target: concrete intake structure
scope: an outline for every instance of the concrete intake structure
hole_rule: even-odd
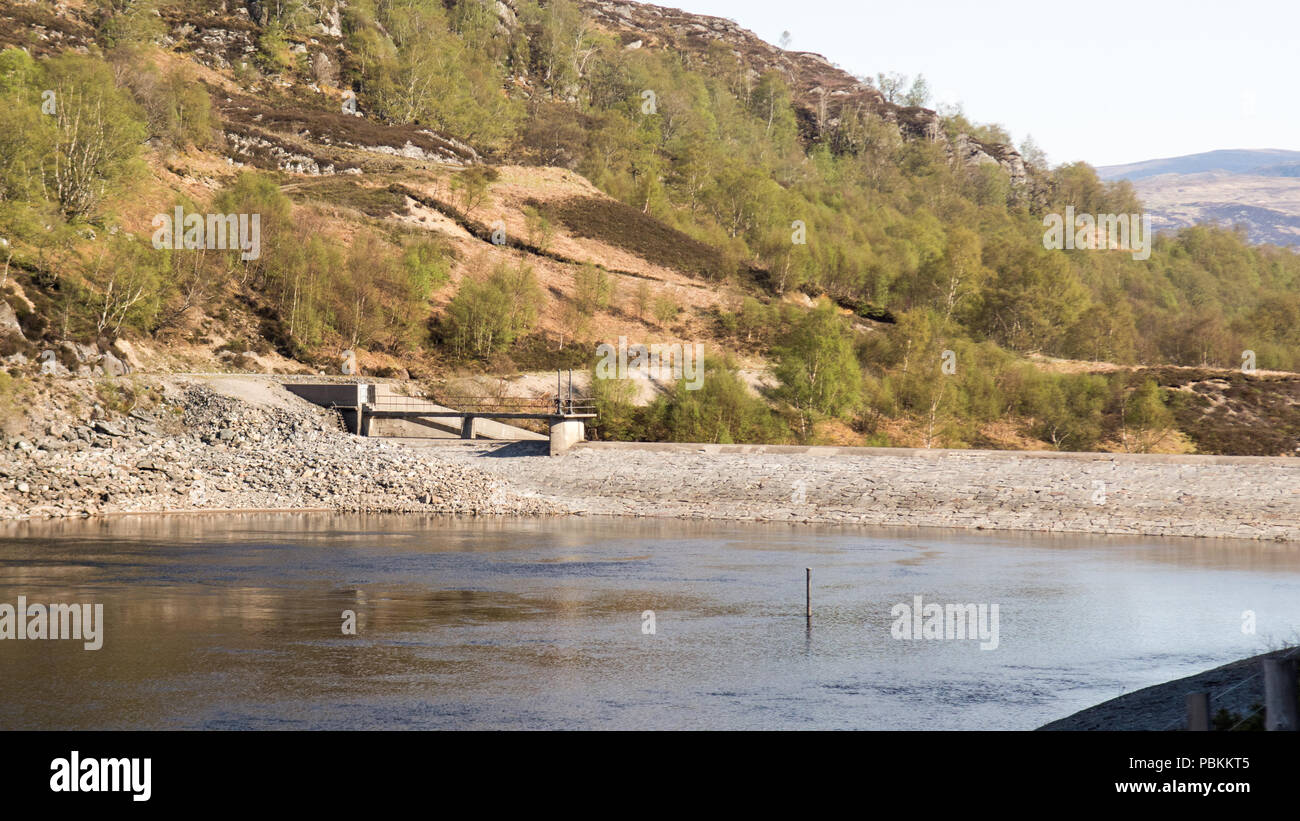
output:
[[[594,417],[593,413],[574,412],[572,405],[566,410],[562,401],[554,402],[555,410],[548,410],[526,411],[490,409],[458,410],[432,402],[427,399],[394,393],[390,385],[361,383],[289,384],[283,385],[288,391],[315,404],[334,409],[340,412],[349,431],[360,436],[388,436],[422,438],[488,439],[518,441],[547,441],[549,436],[500,421],[504,419],[525,419],[545,421],[549,426],[550,455],[558,455],[585,438],[585,419]]]

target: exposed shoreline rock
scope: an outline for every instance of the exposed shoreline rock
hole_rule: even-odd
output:
[[[1249,717],[1255,705],[1263,701],[1263,678],[1260,674],[1263,659],[1294,653],[1294,648],[1287,648],[1243,659],[1197,674],[1128,693],[1037,728],[1043,731],[1115,730],[1126,731],[1153,731],[1186,730],[1186,695],[1195,692],[1211,693],[1210,711],[1212,716],[1222,708],[1243,718]]]
[[[652,443],[584,443],[558,457],[535,459],[499,458],[531,452],[528,444],[482,443],[444,450],[464,463],[508,477],[513,486],[584,514],[768,522],[975,529],[1144,536],[1180,536],[1300,542],[1300,460],[1289,457],[1253,457],[835,447],[704,445]]]
[[[385,440],[356,438],[343,431],[335,413],[289,399],[271,408],[227,396],[197,382],[160,385],[164,398],[154,409],[121,415],[83,421],[50,418],[43,436],[5,442],[0,453],[0,519],[54,518],[135,513],[234,510],[326,510],[344,512],[408,512],[472,515],[554,515],[568,510],[512,491],[505,481],[472,467],[441,459],[436,452],[415,450]]]
[[[86,419],[64,408],[93,402],[93,395],[38,400],[29,413],[43,429],[35,435],[0,442],[0,520],[165,512],[322,510],[344,512],[408,512],[477,515],[598,515],[767,522],[976,529],[1145,536],[1179,536],[1300,542],[1300,458],[771,446],[739,446],[644,443],[583,443],[559,457],[549,457],[545,443],[359,438],[344,431],[338,414],[292,396],[278,384],[294,377],[135,376],[130,379],[154,400],[123,414],[95,405]]]

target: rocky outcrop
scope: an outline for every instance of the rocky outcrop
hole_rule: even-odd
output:
[[[51,348],[43,349],[37,359],[40,374],[61,377],[111,377],[124,376],[134,371],[135,367],[130,362],[130,357],[123,355],[123,351],[131,351],[129,343],[122,341],[121,346],[101,340],[98,346],[64,340]]]
[[[85,49],[95,42],[95,26],[90,14],[61,3],[31,2],[9,2],[0,5],[0,47],[20,47],[35,55],[44,56],[72,49]]]
[[[936,111],[891,103],[876,89],[815,53],[786,51],[767,43],[730,20],[624,0],[577,0],[580,7],[597,26],[617,36],[626,48],[654,48],[676,51],[704,64],[718,57],[717,46],[739,61],[751,83],[770,70],[785,76],[805,139],[817,140],[837,133],[850,117],[877,117],[896,126],[904,138],[942,142],[950,157],[971,166],[994,163],[1006,171],[1014,187],[1026,182],[1026,167],[1017,150],[1010,145],[986,143],[964,133],[950,140]],[[343,2],[317,3],[317,18],[308,35],[296,36],[291,49],[303,57],[317,81],[304,91],[273,75],[269,80],[292,97],[309,90],[308,105],[284,106],[278,100],[271,110],[291,112],[303,126],[291,132],[270,130],[248,113],[248,104],[214,95],[227,126],[226,136],[233,161],[295,173],[326,174],[348,169],[320,149],[345,146],[460,165],[479,161],[470,146],[417,127],[395,127],[381,135],[386,126],[340,111],[339,89],[332,88],[348,58],[342,27]],[[159,11],[167,31],[166,43],[203,65],[226,73],[256,60],[260,35],[269,18],[269,0],[225,0],[197,8],[189,5],[166,6]],[[24,23],[55,50],[94,41],[90,16],[71,7],[59,7],[57,13],[20,8],[11,18],[15,31],[0,30],[0,42],[10,35],[16,44]],[[512,29],[520,26],[515,0],[496,0],[499,26]],[[353,119],[366,124],[361,135],[344,122]]]
[[[935,111],[919,107],[907,107],[888,102],[880,92],[816,53],[786,51],[761,40],[757,35],[726,19],[684,12],[677,9],[620,0],[580,0],[581,7],[603,28],[619,36],[626,46],[662,48],[686,53],[699,60],[707,60],[711,44],[721,43],[744,64],[752,82],[768,71],[780,71],[790,88],[805,135],[813,140],[835,131],[850,113],[879,117],[897,126],[905,138],[941,141],[951,155],[971,166],[994,162],[1005,170],[1016,187],[1026,182],[1026,168],[1018,151],[1010,145],[984,143],[965,134],[950,142]]]
[[[1027,180],[1027,172],[1025,164],[1019,152],[1012,147],[1004,144],[982,142],[966,134],[959,134],[951,146],[951,150],[965,165],[973,167],[985,164],[997,165],[1006,171],[1013,186],[1022,186]]]

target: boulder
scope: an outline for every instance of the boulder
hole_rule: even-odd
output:
[[[85,362],[84,358],[74,343],[65,340],[58,343],[54,351],[58,357],[59,361],[70,370]]]
[[[322,34],[333,37],[342,37],[341,17],[340,2],[336,2],[328,6],[322,5],[318,23]]]
[[[102,355],[99,365],[107,376],[123,376],[128,373],[128,369],[125,363],[124,363],[111,353],[106,353]]]
[[[112,344],[109,352],[113,354],[127,366],[130,372],[140,370],[141,364],[137,352],[131,343],[124,339],[117,339]]]
[[[314,56],[312,62],[312,68],[313,74],[318,83],[332,86],[337,84],[338,77],[338,73],[336,68],[328,56],[322,51],[318,51]]]
[[[0,299],[0,337],[9,336],[16,336],[21,339],[25,340],[16,312],[4,299]]]
[[[125,436],[125,432],[105,421],[95,421],[92,426],[92,430],[110,437],[120,437]]]
[[[54,350],[46,349],[39,355],[40,371],[41,375],[66,376],[70,375],[70,371],[60,362]]]

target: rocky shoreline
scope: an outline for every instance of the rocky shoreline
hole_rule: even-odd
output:
[[[199,381],[189,384],[164,381],[157,386],[162,398],[152,408],[114,416],[100,411],[83,423],[52,418],[42,435],[5,442],[0,463],[0,519],[83,517],[127,513],[239,510],[327,510],[345,512],[406,512],[473,515],[555,515],[568,509],[511,491],[506,482],[474,468],[439,458],[436,452],[408,448],[389,441],[358,438],[343,432],[337,414],[294,399],[266,407],[218,393]]]
[[[489,515],[598,515],[779,522],[1300,541],[1300,459],[1281,458],[763,446],[583,443],[557,458],[546,456],[546,443],[358,438],[343,430],[338,413],[309,404],[282,389],[283,377],[194,376],[136,377],[147,400],[116,414],[96,404],[86,418],[78,418],[66,398],[28,411],[43,429],[25,437],[0,441],[0,520],[193,511],[311,510]]]
[[[478,442],[447,450],[462,461],[509,478],[515,487],[583,514],[788,523],[950,528],[1146,536],[1174,536],[1300,542],[1300,459],[1284,457],[1243,457],[1088,453],[632,443],[584,443],[553,459],[499,458],[530,453],[529,443],[509,444]]]

